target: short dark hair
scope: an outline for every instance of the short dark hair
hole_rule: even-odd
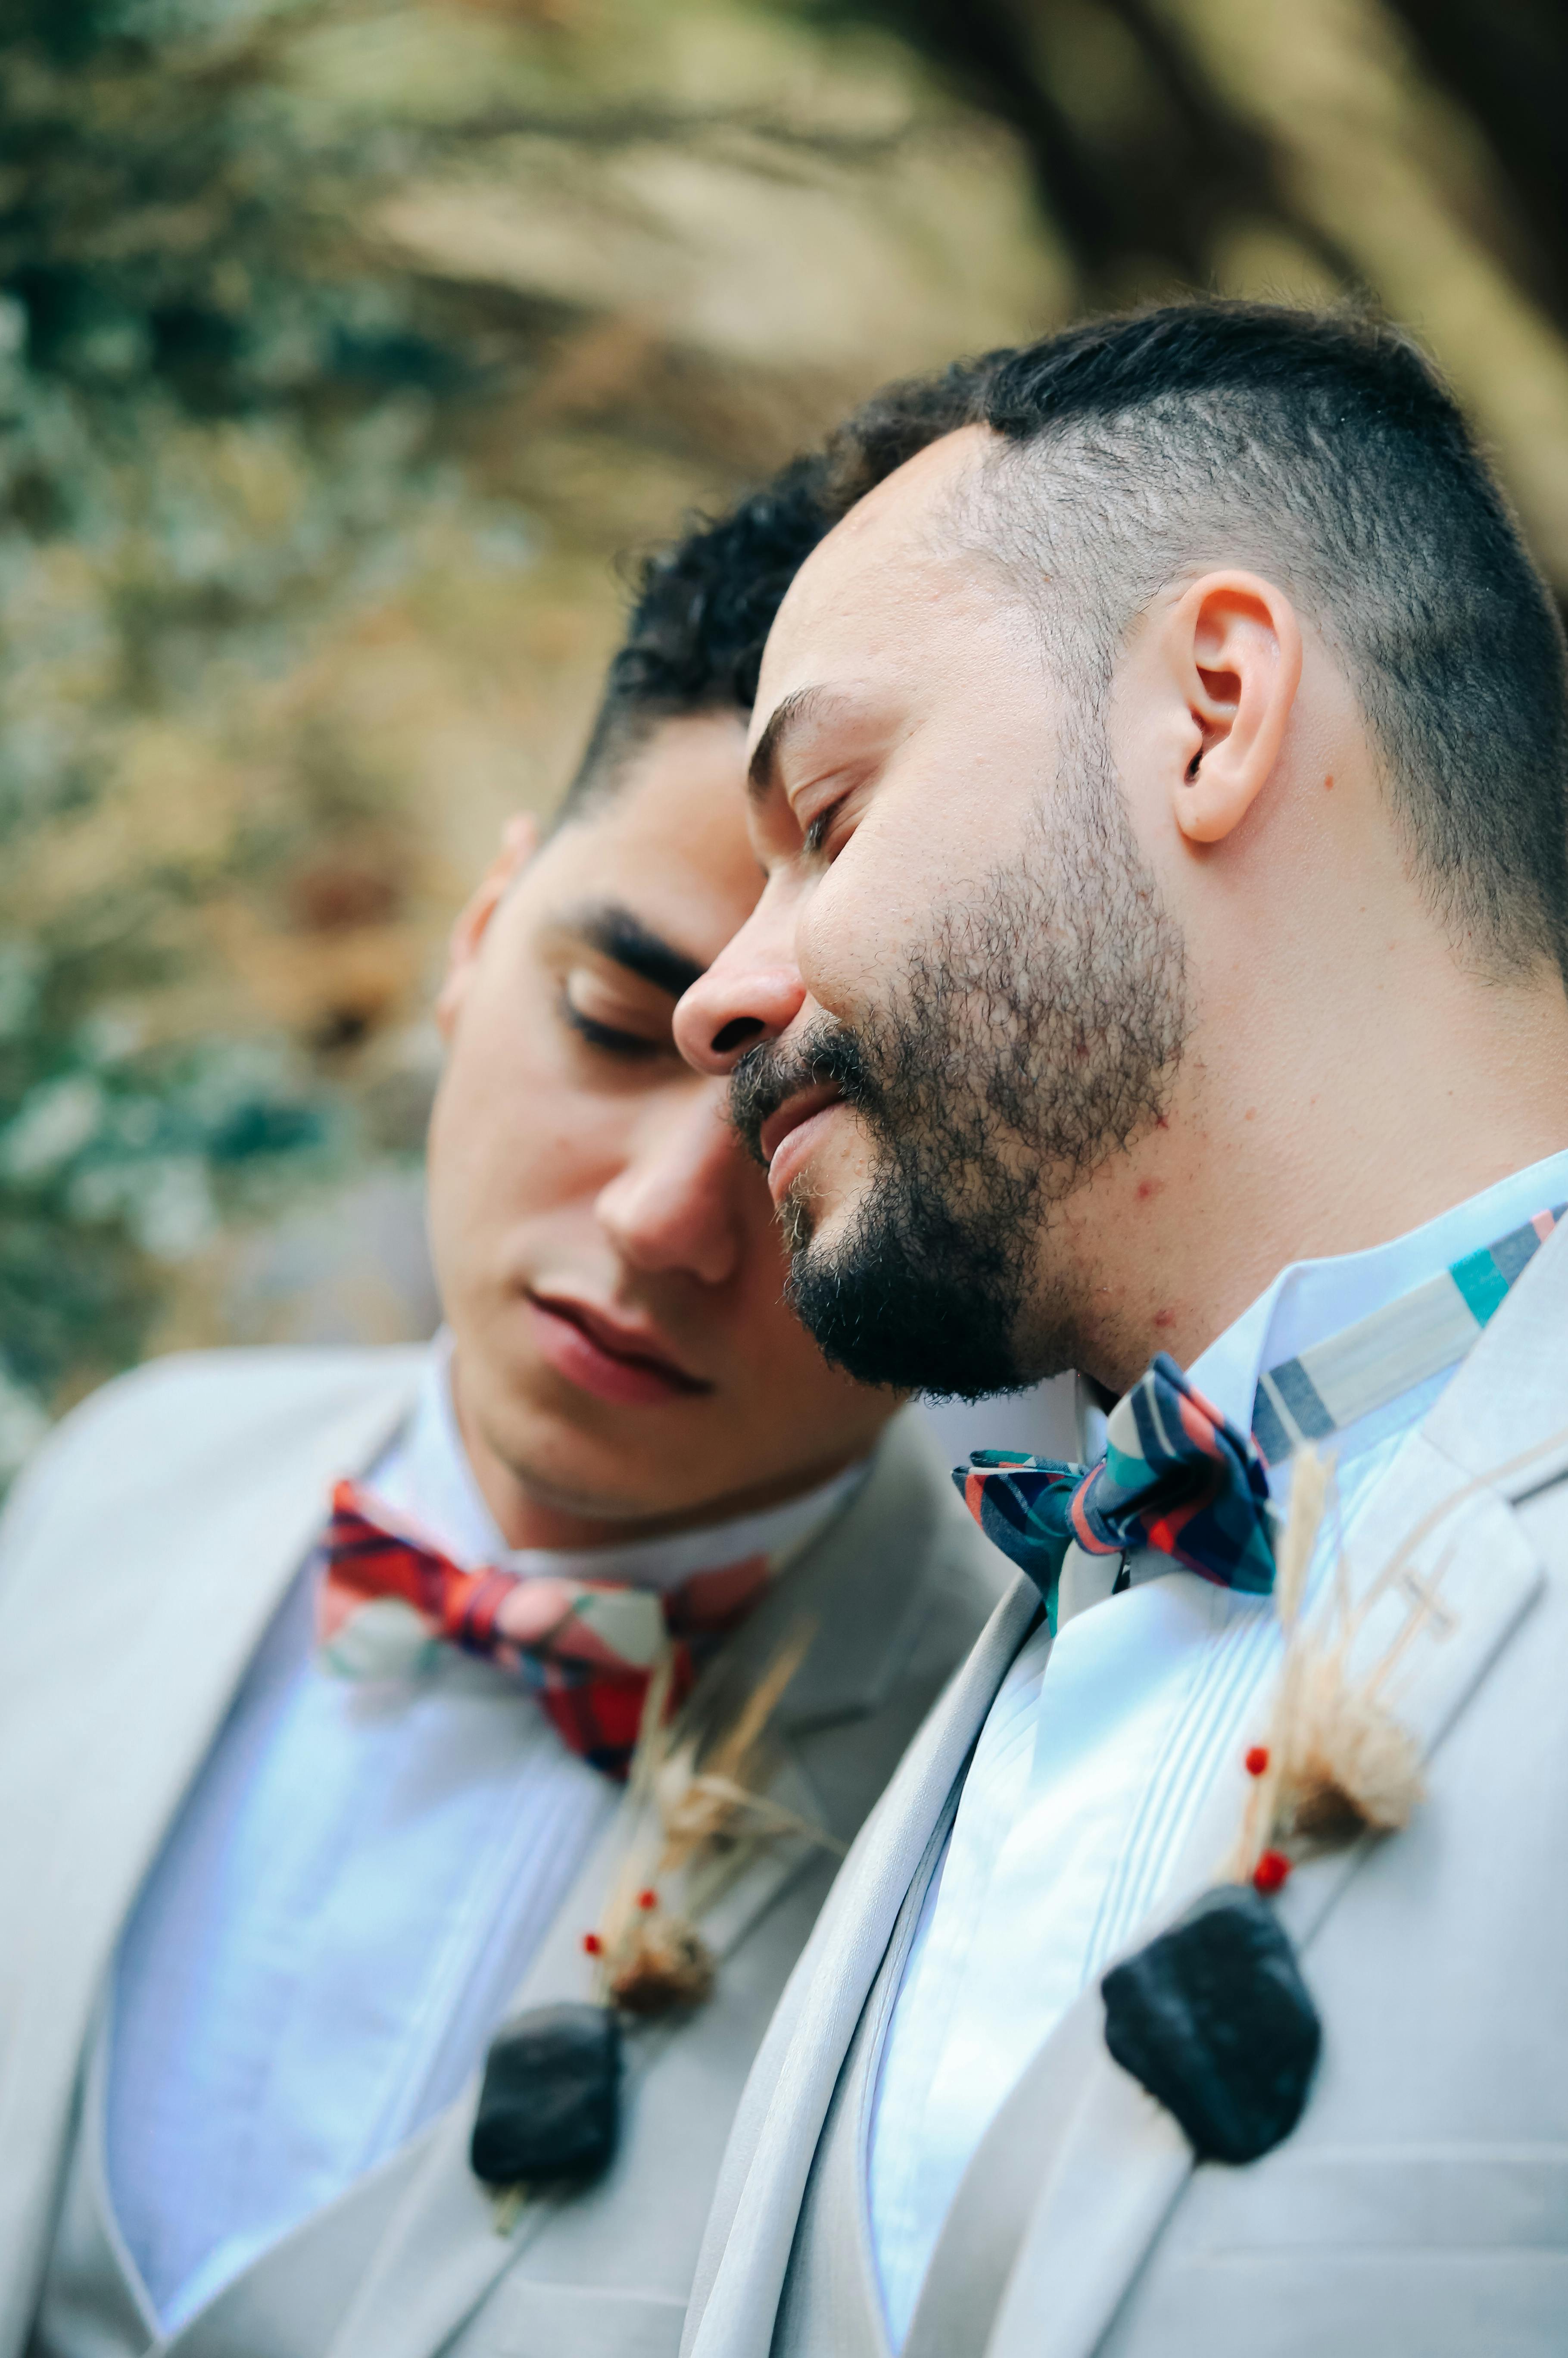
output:
[[[725,709],[751,710],[763,645],[783,596],[803,561],[833,522],[823,459],[816,454],[795,460],[719,517],[693,517],[682,537],[645,557],[639,566],[624,639],[611,661],[587,746],[557,816],[568,820],[612,790],[629,761],[662,720]]]
[[[1128,629],[1166,582],[1214,561],[1243,561],[1280,580],[1342,658],[1361,702],[1398,827],[1437,913],[1482,970],[1518,975],[1545,957],[1568,969],[1568,688],[1562,623],[1508,503],[1445,384],[1411,338],[1358,309],[1316,311],[1214,298],[1095,320],[929,382],[939,422],[957,382],[969,392],[966,420],[989,427],[1006,445],[985,460],[968,504],[977,536],[1028,581],[1055,651],[1108,678]],[[914,387],[877,398],[839,434],[838,480],[859,496],[949,426],[924,430]]]

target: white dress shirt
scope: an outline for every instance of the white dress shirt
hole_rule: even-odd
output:
[[[443,1647],[436,1667],[413,1680],[350,1684],[319,1666],[313,1643],[314,1563],[307,1563],[275,1621],[137,1901],[121,1942],[114,1976],[105,2124],[107,2172],[115,2216],[164,2333],[172,2333],[270,2243],[344,2189],[451,2101],[472,2072],[622,1790],[569,1751],[532,1698],[495,1667]],[[458,1563],[676,1585],[697,1571],[764,1552],[778,1560],[803,1546],[845,1500],[861,1468],[784,1506],[719,1526],[639,1544],[576,1553],[507,1551],[473,1479],[455,1425],[444,1343],[433,1348],[409,1425],[367,1477],[369,1487],[426,1528]]]
[[[881,2062],[869,2147],[869,2205],[874,2252],[892,2341],[902,2348],[943,2222],[976,2147],[1027,2063],[1081,1992],[1155,1907],[1214,1776],[1258,1733],[1282,1650],[1271,1600],[1221,1588],[1150,1552],[1129,1560],[1132,1586],[1066,1619],[1053,1644],[1044,1624],[1015,1658],[980,1735],[943,1863],[933,1879],[906,1962]],[[1516,1174],[1401,1238],[1361,1253],[1291,1266],[1191,1367],[1192,1381],[1238,1431],[1249,1431],[1259,1372],[1336,1334],[1568,1197],[1568,1152]],[[1453,1375],[1452,1368],[1340,1433],[1335,1444],[1342,1533],[1351,1529],[1357,1503]],[[1277,1498],[1288,1489],[1288,1463],[1270,1476]]]

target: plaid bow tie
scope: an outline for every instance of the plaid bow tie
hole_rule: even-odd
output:
[[[494,1567],[463,1570],[358,1484],[343,1480],[335,1487],[317,1601],[318,1637],[328,1666],[349,1678],[405,1677],[425,1666],[442,1641],[491,1660],[535,1693],[564,1741],[590,1765],[620,1779],[626,1775],[654,1670],[673,1647],[672,1706],[689,1692],[700,1656],[742,1618],[767,1585],[772,1565],[764,1553],[695,1574],[673,1591],[659,1593],[610,1581],[516,1574]]]
[[[955,1469],[954,1478],[982,1531],[1033,1580],[1044,1597],[1054,1629],[1057,1587],[1067,1548],[1073,1541],[1093,1555],[1152,1547],[1217,1585],[1258,1595],[1271,1591],[1274,1578],[1273,1519],[1263,1463],[1255,1446],[1195,1390],[1173,1358],[1160,1353],[1144,1377],[1110,1412],[1106,1455],[1090,1467],[1000,1451],[973,1452],[969,1467]]]

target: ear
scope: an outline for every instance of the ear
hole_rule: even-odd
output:
[[[1274,771],[1301,678],[1303,655],[1301,629],[1293,607],[1282,591],[1259,576],[1229,569],[1209,573],[1187,588],[1168,617],[1169,650],[1187,714],[1184,768],[1173,789],[1174,814],[1181,831],[1193,842],[1216,843],[1228,836],[1245,816]]]
[[[497,907],[535,853],[538,841],[538,825],[532,817],[518,815],[507,822],[503,833],[502,846],[479,885],[460,914],[449,935],[446,971],[434,1005],[434,1019],[443,1038],[449,1040],[475,970],[482,942]]]

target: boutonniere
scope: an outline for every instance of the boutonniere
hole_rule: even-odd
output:
[[[667,1656],[651,1678],[627,1784],[628,1845],[609,1890],[600,1922],[581,1936],[594,1967],[595,1995],[589,2001],[535,2008],[503,2027],[489,2050],[470,2156],[475,2173],[498,2194],[497,2227],[509,2233],[531,2186],[541,2181],[587,2182],[608,2166],[617,2137],[623,2030],[626,2025],[689,2012],[710,1996],[719,1966],[699,1926],[723,1892],[780,1840],[795,1839],[841,1852],[843,1845],[821,1828],[772,1801],[765,1789],[775,1760],[769,1733],[775,1711],[812,1642],[816,1628],[802,1624],[779,1650],[726,1732],[704,1745],[683,1714],[669,1714],[675,1660]]]
[[[1438,1592],[1450,1557],[1445,1555],[1430,1581],[1414,1574],[1408,1541],[1357,1597],[1352,1597],[1343,1546],[1336,1546],[1331,1595],[1325,1614],[1309,1623],[1303,1612],[1308,1574],[1323,1524],[1336,1503],[1331,1466],[1314,1451],[1298,1459],[1278,1571],[1275,1600],[1286,1647],[1270,1724],[1244,1757],[1251,1785],[1243,1827],[1225,1876],[1269,1895],[1281,1887],[1298,1860],[1369,1832],[1394,1833],[1406,1824],[1423,1790],[1419,1748],[1388,1704],[1390,1683],[1414,1637],[1428,1625],[1445,1632],[1451,1619]],[[1354,1669],[1368,1625],[1392,1599],[1400,1610],[1391,1636],[1368,1665]]]
[[[1219,1882],[1163,1933],[1103,1979],[1109,2052],[1177,2118],[1200,2159],[1251,2162],[1283,2140],[1302,2117],[1321,2047],[1321,2023],[1273,1901],[1300,1861],[1368,1833],[1392,1834],[1406,1825],[1423,1791],[1419,1751],[1388,1700],[1396,1671],[1419,1630],[1450,1626],[1440,1591],[1448,1555],[1429,1579],[1417,1575],[1412,1560],[1425,1529],[1412,1534],[1362,1592],[1353,1595],[1343,1548],[1336,1545],[1327,1607],[1309,1617],[1303,1611],[1308,1574],[1325,1519],[1336,1504],[1331,1466],[1312,1450],[1296,1457],[1290,1509],[1279,1552],[1274,1595],[1286,1648],[1269,1723],[1244,1755],[1249,1787],[1242,1827]],[[1369,1662],[1363,1639],[1375,1614],[1392,1619],[1392,1633]]]

